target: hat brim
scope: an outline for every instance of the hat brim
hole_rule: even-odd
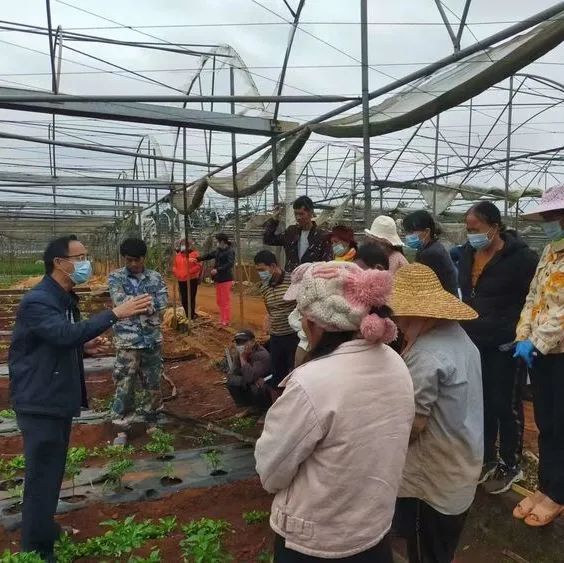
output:
[[[399,236],[393,237],[389,237],[382,234],[376,233],[368,229],[365,229],[364,232],[366,236],[373,238],[377,238],[385,240],[393,246],[405,246],[405,245]]]
[[[391,306],[394,316],[408,316],[462,321],[465,320],[473,320],[478,318],[478,313],[449,292],[444,290],[427,295],[407,295],[394,291],[391,298]]]
[[[564,210],[564,201],[556,201],[538,205],[535,209],[527,213],[522,213],[521,216],[531,221],[542,221],[544,220],[541,214],[546,212]]]

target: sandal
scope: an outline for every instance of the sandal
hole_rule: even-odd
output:
[[[525,524],[531,527],[542,527],[551,523],[564,513],[564,506],[558,505],[553,509],[545,508],[544,503],[538,503],[531,512],[525,519]]]
[[[534,494],[526,497],[514,508],[513,513],[513,517],[519,520],[524,520],[532,512],[536,505],[543,501],[546,496],[538,490]]]

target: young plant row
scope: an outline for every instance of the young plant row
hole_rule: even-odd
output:
[[[100,523],[108,529],[103,535],[90,538],[82,542],[75,542],[68,535],[64,535],[56,544],[55,552],[58,563],[71,563],[82,558],[95,558],[99,560],[127,561],[127,563],[160,563],[162,560],[159,549],[153,549],[148,557],[144,558],[130,554],[135,550],[141,548],[150,540],[162,539],[178,531],[177,517],[168,517],[153,521],[149,519],[137,522],[134,516],[130,516],[121,521],[111,520]],[[226,563],[234,560],[224,547],[224,538],[227,533],[234,533],[228,521],[203,518],[199,520],[194,520],[180,527],[183,537],[179,544],[179,550],[184,563]],[[0,555],[0,563],[39,563],[43,560],[35,553],[13,553],[6,551]],[[258,562],[269,562],[273,559],[269,553],[263,552],[258,557]],[[247,522],[245,515],[258,514],[263,518],[266,513],[252,511],[242,515]]]

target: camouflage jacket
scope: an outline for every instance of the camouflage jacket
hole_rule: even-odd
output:
[[[146,269],[138,278],[139,283],[135,283],[135,277],[125,267],[110,273],[108,280],[109,290],[114,306],[116,306],[137,295],[148,294],[153,298],[153,305],[148,314],[121,320],[114,325],[115,345],[117,349],[137,349],[150,348],[162,342],[161,318],[168,303],[167,287],[160,274],[155,271]]]

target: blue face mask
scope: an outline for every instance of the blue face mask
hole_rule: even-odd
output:
[[[269,283],[272,277],[272,273],[267,271],[259,271],[258,274],[260,278],[262,283],[265,285]]]
[[[411,234],[406,235],[405,239],[406,245],[410,248],[417,250],[421,249],[423,247],[423,243],[419,237],[419,235],[415,233]]]
[[[343,244],[337,243],[332,246],[334,256],[339,257],[343,256],[346,252],[346,248]]]
[[[556,241],[564,238],[564,230],[561,225],[559,220],[547,222],[542,223],[542,227],[544,231],[547,238],[552,241]]]
[[[492,243],[488,236],[488,233],[478,233],[472,234],[468,233],[467,238],[469,243],[474,249],[478,250],[486,248]]]
[[[69,276],[72,281],[77,285],[83,284],[87,282],[91,278],[92,274],[92,263],[88,260],[83,261],[74,263],[74,270]]]

